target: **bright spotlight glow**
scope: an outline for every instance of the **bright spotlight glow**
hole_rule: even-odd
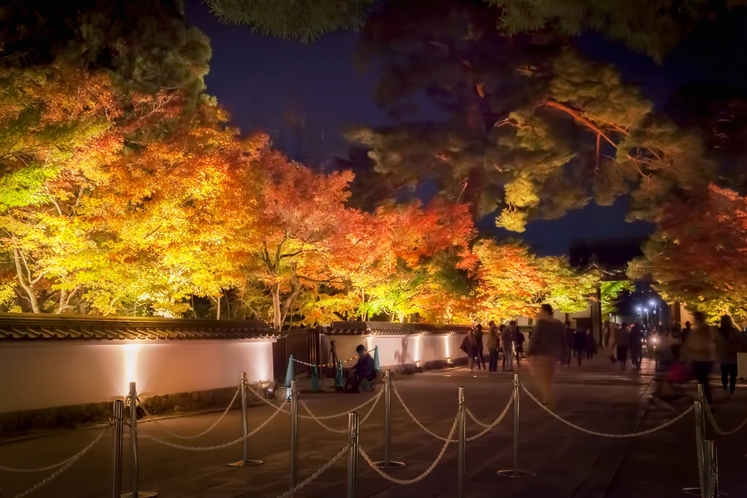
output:
[[[443,336],[444,346],[444,353],[447,359],[451,357],[450,344],[450,337],[448,336]]]
[[[137,365],[138,355],[141,345],[139,344],[127,344],[123,346],[125,371],[124,374],[124,393],[129,392],[129,382],[136,382],[138,390],[142,390],[142,386],[139,384],[137,376]]]
[[[413,357],[413,361],[418,362],[421,358],[421,342],[422,336],[415,336],[414,339]]]
[[[652,300],[649,302],[650,306],[654,307],[656,306],[656,302],[653,300]]]
[[[636,311],[639,313],[641,313],[642,309],[642,307],[638,306],[637,308],[636,306]]]

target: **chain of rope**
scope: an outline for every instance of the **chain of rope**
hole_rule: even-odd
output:
[[[55,472],[44,479],[32,487],[14,497],[16,498],[23,498],[34,492],[54,479],[68,469],[97,444],[108,431],[112,424],[110,424],[87,446],[78,453],[66,461],[66,463]]]
[[[227,443],[211,446],[200,447],[175,444],[149,435],[141,435],[140,437],[144,439],[150,440],[158,444],[176,449],[190,451],[211,451],[225,448],[239,443],[253,436],[257,433],[273,420],[282,410],[287,401],[286,399],[280,407],[276,407],[276,411],[266,420],[251,432],[246,435]]]
[[[482,427],[484,427],[483,431],[477,434],[466,439],[467,443],[473,441],[486,434],[501,422],[508,412],[514,401],[514,397],[512,395],[506,406],[501,414],[490,424],[483,424],[476,419],[469,409],[470,408],[464,408],[472,420]]]
[[[326,471],[340,459],[343,455],[349,451],[350,444],[348,443],[329,461],[305,480],[290,490],[277,497],[280,498],[288,498],[292,496],[297,492],[309,484]]]
[[[173,437],[179,439],[195,439],[205,435],[214,429],[223,419],[232,407],[241,391],[241,386],[239,386],[228,406],[218,419],[206,430],[196,435],[186,436],[177,434],[163,427],[159,422],[142,404],[140,405],[143,409],[148,419],[154,423],[160,430]]]
[[[714,429],[718,434],[726,436],[734,434],[742,429],[747,423],[747,418],[739,425],[734,429],[730,431],[723,431],[718,424],[713,415],[710,409],[710,405],[705,401],[704,402],[705,406],[704,410],[708,418]]]
[[[654,428],[639,432],[624,434],[610,434],[589,430],[581,427],[568,421],[556,414],[542,403],[522,384],[521,386],[525,393],[546,412],[558,420],[567,425],[582,432],[592,435],[609,438],[629,438],[642,436],[650,434],[667,427],[675,423],[684,417],[694,409],[694,405],[689,408],[671,420]]]
[[[415,416],[411,411],[402,398],[396,387],[394,383],[391,383],[392,390],[399,401],[402,405],[406,412],[415,423],[425,432],[431,436],[441,441],[446,442],[452,443],[457,441],[453,439],[449,436],[445,438],[433,432],[423,425]]]
[[[329,426],[322,422],[321,417],[316,417],[312,412],[305,402],[301,401],[300,403],[305,410],[309,413],[309,417],[313,420],[323,428],[331,432],[341,434],[349,432],[347,428],[343,429],[335,429]],[[383,390],[372,399],[373,403],[371,407],[365,417],[360,421],[360,425],[364,424],[373,412],[378,403],[379,400],[383,394]],[[356,411],[358,410],[354,409],[350,412]]]
[[[415,478],[403,480],[392,477],[377,466],[371,459],[361,446],[359,448],[359,452],[368,465],[382,477],[387,480],[395,484],[402,485],[410,485],[419,482],[428,476],[436,467],[443,457],[449,445],[453,442],[452,438],[456,430],[459,418],[459,414],[455,417],[450,431],[438,455],[432,464],[421,474]]]

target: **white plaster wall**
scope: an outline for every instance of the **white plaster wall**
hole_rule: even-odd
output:
[[[127,393],[129,382],[136,381],[139,392],[146,396],[222,388],[237,385],[242,371],[246,372],[250,382],[272,379],[272,342],[268,340],[257,341],[177,341],[136,343],[91,341],[71,343],[46,343],[0,344],[0,413],[113,400]]]
[[[342,360],[355,356],[355,349],[361,343],[370,350],[378,345],[380,364],[383,367],[409,364],[413,364],[417,361],[424,362],[460,357],[464,355],[459,348],[466,334],[446,334],[442,335],[387,336],[331,336],[330,338],[335,341],[338,357]],[[356,363],[351,362],[344,366],[348,367]]]

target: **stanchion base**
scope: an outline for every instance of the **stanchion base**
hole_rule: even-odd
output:
[[[689,487],[687,488],[683,488],[683,492],[688,495],[701,496],[701,489],[698,487]],[[719,490],[718,495],[719,496],[727,496],[727,492]]]
[[[255,466],[262,465],[264,462],[260,460],[244,460],[236,462],[227,464],[231,467],[242,467]]]
[[[532,477],[536,475],[536,473],[524,470],[518,469],[510,469],[508,470],[501,470],[497,471],[497,475],[502,477],[513,478]]]
[[[138,498],[154,498],[158,496],[158,492],[146,491],[139,491],[137,497]],[[131,493],[132,492],[121,495],[121,498],[133,498],[133,494]]]
[[[381,469],[397,469],[405,467],[407,465],[403,462],[393,461],[386,462],[384,461],[380,461],[374,463],[375,466]]]

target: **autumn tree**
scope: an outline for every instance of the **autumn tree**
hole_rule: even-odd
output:
[[[644,246],[644,257],[631,263],[629,270],[631,278],[652,277],[655,287],[666,300],[679,301],[693,308],[712,314],[732,314],[739,317],[747,317],[747,265],[744,255],[747,250],[747,199],[730,190],[711,185],[707,189],[671,200],[665,207],[655,233]]]
[[[331,271],[334,258],[343,254],[347,243],[346,236],[351,211],[344,205],[349,196],[348,185],[353,176],[348,172],[335,173],[328,175],[315,172],[300,164],[290,161],[278,152],[268,152],[262,155],[257,165],[261,189],[256,204],[253,208],[256,218],[257,251],[248,258],[244,271],[249,274],[256,273],[269,290],[272,300],[273,326],[279,330],[302,291],[322,285],[342,285],[342,280]]]
[[[484,240],[477,244],[474,250],[479,260],[477,272],[480,306],[483,319],[503,319],[535,315],[540,304],[548,303],[558,310],[571,313],[587,309],[600,275],[595,271],[581,271],[574,269],[565,257],[539,257],[531,253],[526,246],[516,243],[498,243],[492,240]]]

